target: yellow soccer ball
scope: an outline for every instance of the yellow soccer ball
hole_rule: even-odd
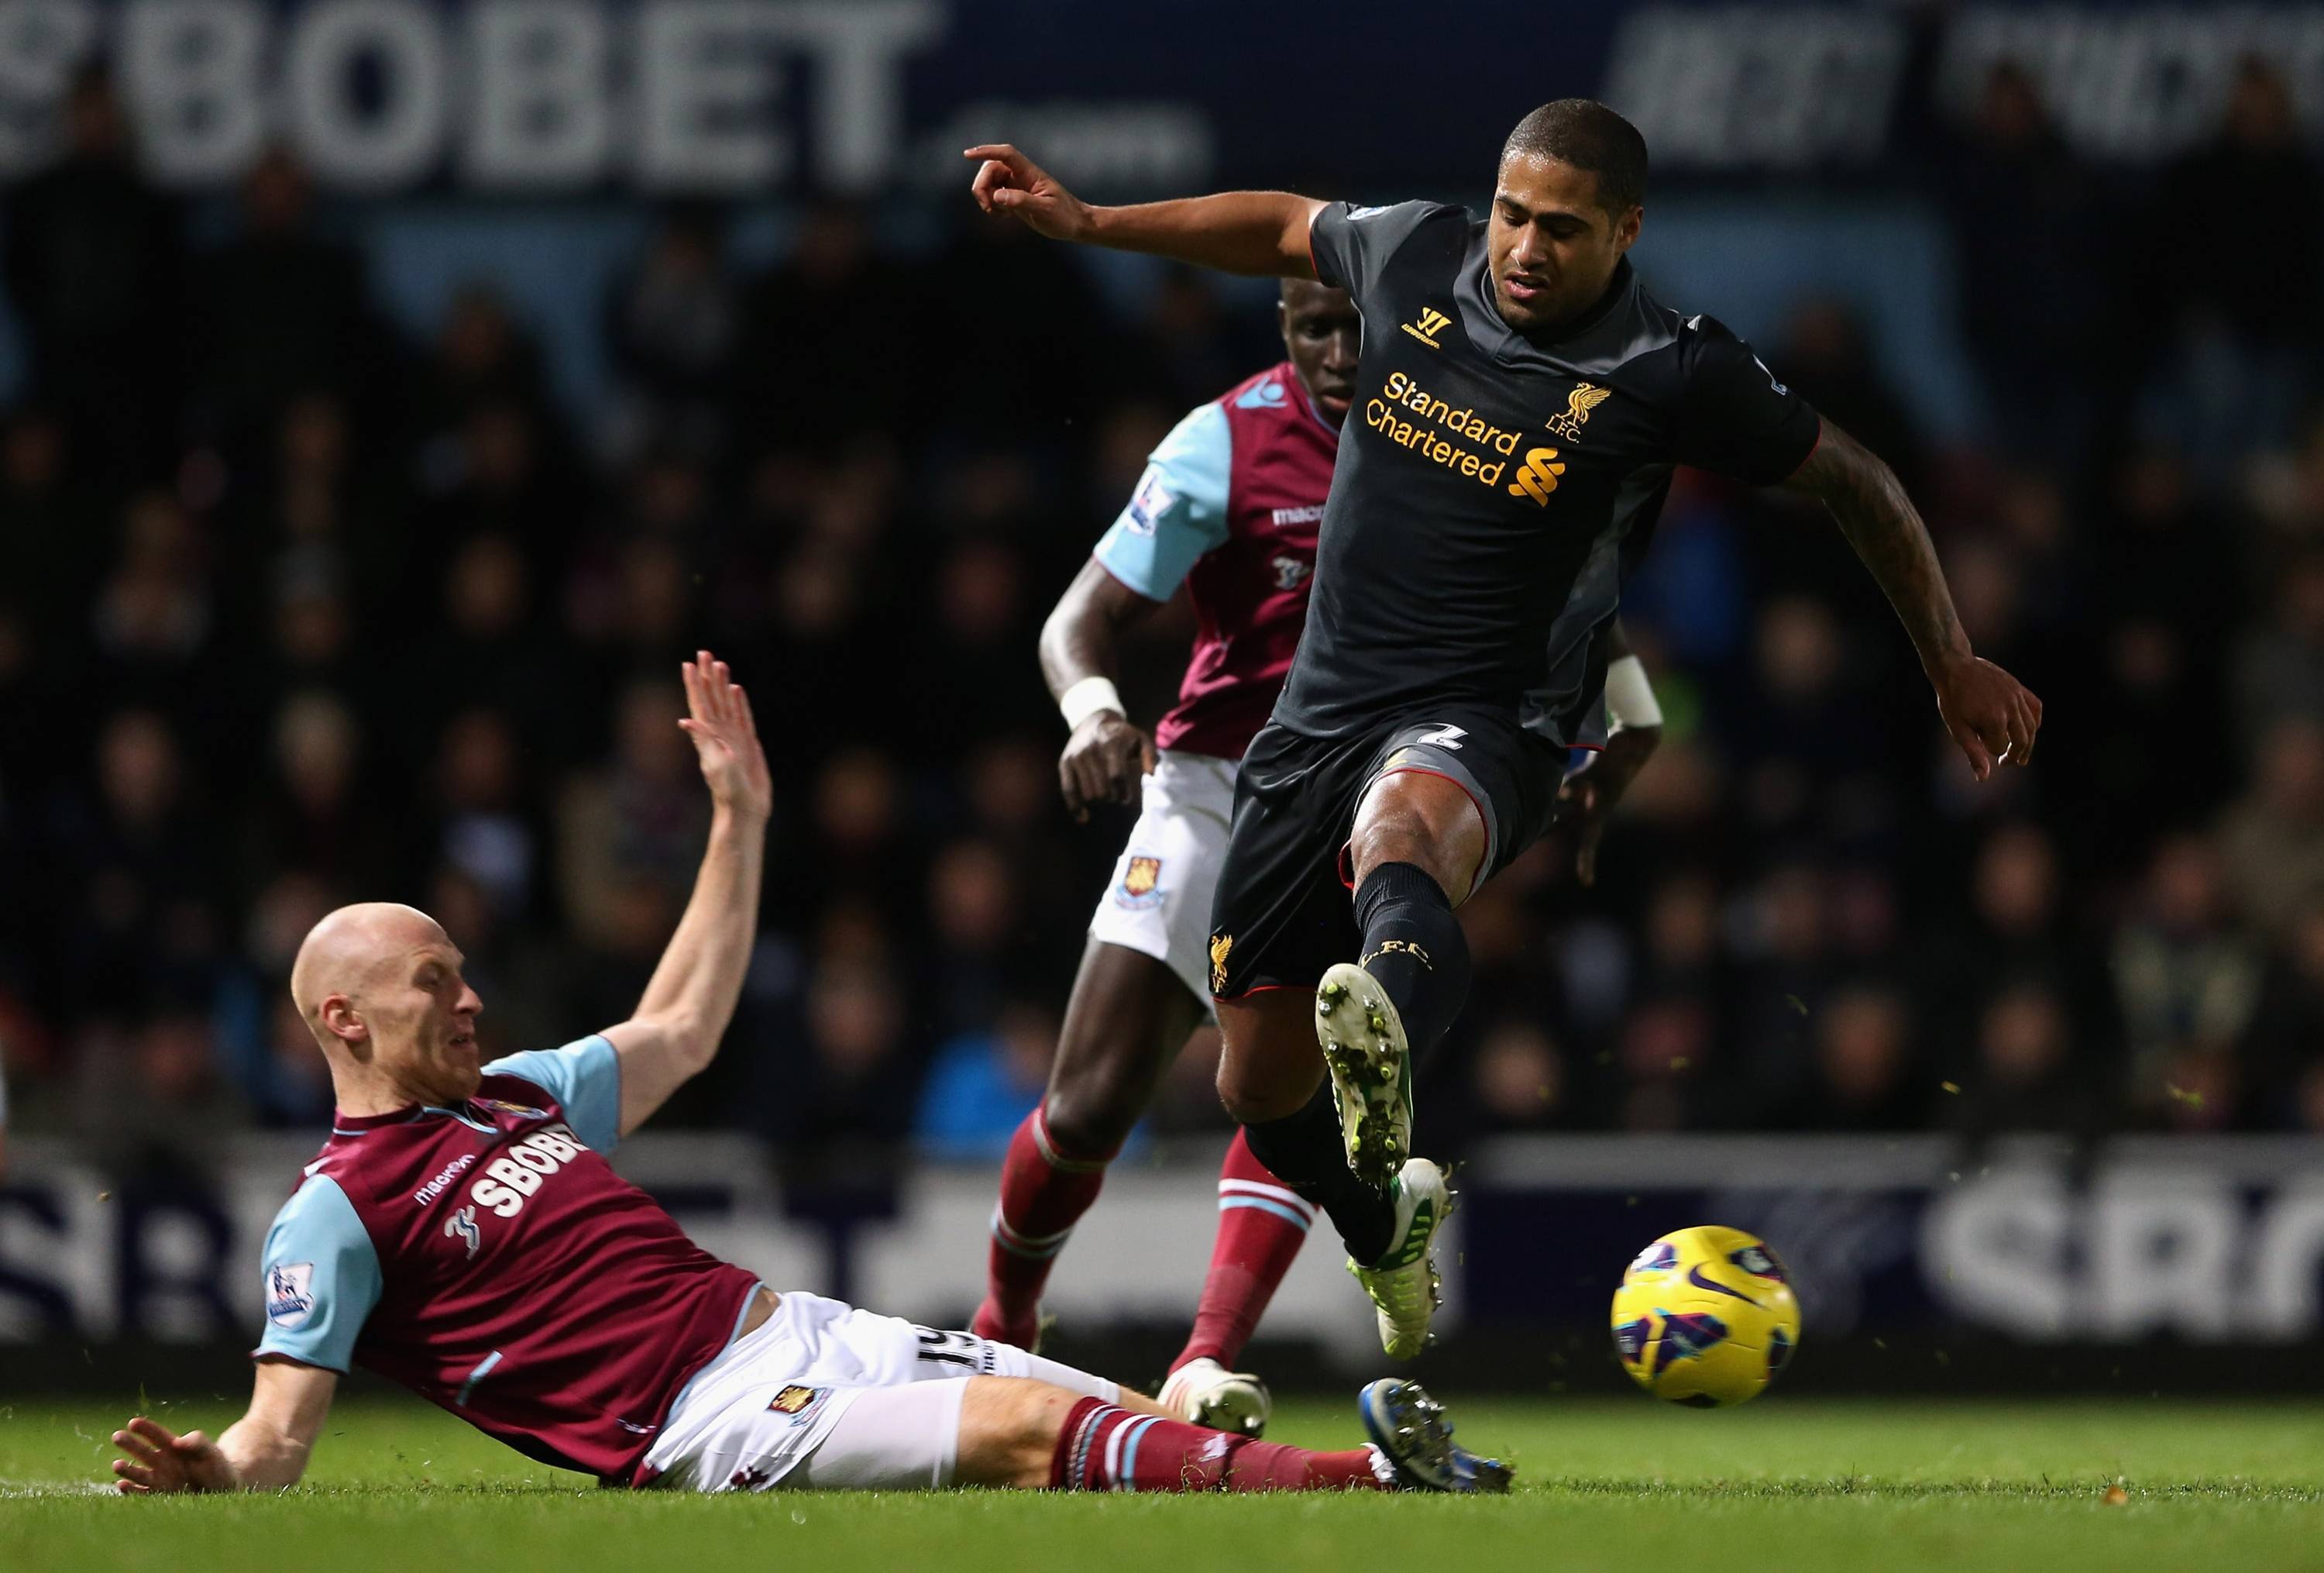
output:
[[[1784,1368],[1800,1340],[1800,1313],[1785,1269],[1762,1240],[1744,1231],[1719,1226],[1694,1226],[1666,1235],[1643,1250],[1627,1270],[1612,1302],[1612,1328],[1617,1354],[1623,1367],[1642,1388],[1659,1399],[1698,1408],[1741,1404],[1764,1390]]]

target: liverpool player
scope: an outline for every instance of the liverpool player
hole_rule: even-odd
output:
[[[267,1312],[250,1411],[215,1441],[137,1416],[114,1439],[128,1456],[113,1466],[124,1492],[281,1488],[300,1478],[342,1373],[357,1363],[391,1377],[533,1458],[621,1485],[728,1490],[792,1485],[899,1488],[954,1484],[1167,1491],[1407,1487],[1465,1491],[1506,1489],[1508,1470],[1453,1446],[1440,1410],[1410,1383],[1374,1383],[1360,1400],[1370,1446],[1339,1453],[1293,1448],[1189,1425],[1111,1383],[970,1334],[938,1332],[804,1293],[777,1294],[749,1272],[701,1253],[646,1194],[617,1178],[603,1155],[711,1059],[736,1004],[755,929],[770,786],[748,700],[707,652],[684,669],[691,736],[715,805],[708,847],[693,896],[632,1019],[569,1046],[478,1064],[475,1025],[483,1005],[462,978],[462,956],[434,921],[409,908],[377,903],[339,910],[310,932],[293,967],[292,993],[330,1068],[337,1106],[331,1134],[268,1235],[264,1263]]]
[[[1273,707],[1305,616],[1317,532],[1357,370],[1360,321],[1346,291],[1308,281],[1283,280],[1277,316],[1288,358],[1186,415],[1154,451],[1133,495],[1047,621],[1040,649],[1045,674],[1072,732],[1058,769],[1066,805],[1084,819],[1092,802],[1140,803],[1140,813],[1093,919],[1047,1093],[1017,1131],[1003,1167],[989,1253],[988,1291],[971,1326],[981,1336],[1030,1347],[1038,1332],[1039,1298],[1054,1263],[1189,1032],[1209,1014],[1209,913],[1231,816],[1236,762]],[[1268,1395],[1255,1375],[1230,1371],[1305,1239],[1314,1208],[1259,1165],[1239,1133],[1221,1169],[1219,1232],[1191,1334],[1160,1393],[1163,1405],[1204,1424],[1259,1435],[1268,1419]],[[1184,582],[1198,620],[1178,704],[1148,735],[1129,721],[1112,680],[1120,635],[1172,597]],[[1651,692],[1638,670],[1635,717],[1610,755],[1569,790],[1587,878],[1600,827],[1658,736]]]
[[[1897,609],[1932,683],[1941,717],[1980,780],[2001,760],[2029,761],[2042,707],[2010,674],[1972,654],[1923,522],[1887,467],[1783,385],[1721,324],[1668,309],[1646,292],[1625,255],[1639,234],[1648,160],[1637,129],[1601,104],[1569,98],[1526,115],[1504,143],[1488,217],[1431,202],[1362,207],[1251,191],[1116,208],[1085,205],[1011,146],[973,147],[978,202],[1054,237],[1152,253],[1243,273],[1314,278],[1349,290],[1367,326],[1356,403],[1323,523],[1310,620],[1272,720],[1246,752],[1213,922],[1213,987],[1224,1039],[1220,1089],[1258,1159],[1333,1219],[1376,1307],[1388,1352],[1409,1356],[1425,1345],[1435,1295],[1429,1244],[1449,1202],[1438,1168],[1409,1154],[1412,1057],[1434,1043],[1462,1003],[1469,967],[1453,907],[1534,839],[1546,822],[1572,730],[1600,699],[1609,630],[1626,572],[1645,547],[1675,464],[1692,464],[1821,500]]]

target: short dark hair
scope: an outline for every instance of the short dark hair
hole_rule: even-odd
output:
[[[1545,104],[1526,115],[1510,133],[1502,151],[1502,160],[1519,154],[1566,163],[1595,176],[1600,207],[1618,216],[1643,203],[1649,167],[1645,138],[1630,122],[1601,103],[1587,98],[1565,98]]]

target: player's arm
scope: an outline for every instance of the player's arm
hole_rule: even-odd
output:
[[[1980,781],[2004,758],[2022,765],[2030,762],[2043,708],[2040,700],[2002,668],[1974,655],[1959,619],[1935,549],[1921,516],[1890,467],[1829,420],[1822,418],[1816,447],[1783,486],[1823,502],[1900,616],[1935,691],[1941,719]]]
[[[620,1133],[626,1135],[652,1115],[678,1087],[711,1063],[735,1009],[756,935],[767,823],[771,806],[770,776],[746,693],[706,650],[681,668],[690,715],[679,722],[693,742],[715,807],[708,843],[691,898],[632,1019],[606,1031],[620,1065]]]
[[[1061,789],[1066,806],[1078,821],[1087,821],[1089,805],[1099,802],[1136,803],[1142,775],[1154,770],[1156,760],[1151,736],[1128,720],[1113,680],[1119,671],[1118,649],[1124,633],[1152,614],[1158,603],[1122,584],[1094,558],[1085,562],[1046,620],[1039,641],[1039,658],[1046,680],[1072,729],[1058,766]]]
[[[971,147],[964,156],[981,162],[971,190],[983,211],[1010,215],[1047,237],[1165,256],[1234,274],[1315,278],[1309,245],[1309,226],[1323,202],[1286,192],[1244,191],[1120,207],[1098,207],[1082,201],[1013,146],[1006,143]]]
[[[244,1415],[214,1441],[198,1430],[178,1435],[151,1417],[136,1416],[111,1439],[127,1456],[113,1462],[116,1488],[124,1494],[279,1490],[299,1483],[328,1412],[338,1378],[336,1372],[284,1359],[269,1358],[257,1363],[252,1401]]]
[[[1574,828],[1575,873],[1582,886],[1594,885],[1599,847],[1613,810],[1658,746],[1663,735],[1662,715],[1642,662],[1629,643],[1623,623],[1617,616],[1608,634],[1609,662],[1604,692],[1609,726],[1607,743],[1596,759],[1562,782],[1558,795],[1558,820]]]

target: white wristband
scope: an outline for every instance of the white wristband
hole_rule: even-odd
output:
[[[1103,676],[1090,676],[1078,680],[1070,686],[1059,699],[1058,705],[1069,729],[1075,729],[1092,715],[1107,710],[1126,717],[1126,712],[1114,684]]]
[[[1603,690],[1610,732],[1627,728],[1659,726],[1664,719],[1641,660],[1635,653],[1617,659],[1608,669]]]

